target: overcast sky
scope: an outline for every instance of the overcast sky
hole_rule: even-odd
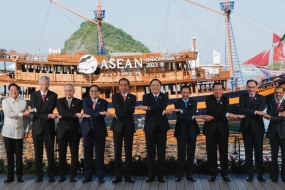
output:
[[[183,0],[102,0],[103,9],[107,11],[105,21],[123,30],[137,40],[140,41],[152,51],[162,51],[170,53],[187,49],[191,46],[192,37],[197,37],[197,48],[202,54],[200,63],[212,63],[212,50],[214,49],[222,54],[221,57],[224,61],[225,42],[224,17],[221,15],[197,6]],[[8,1],[2,1],[0,8],[0,15],[1,21],[0,28],[1,32],[0,39],[0,47],[9,50],[15,50],[22,53],[26,52],[33,53],[36,47],[41,54],[47,54],[49,48],[63,48],[65,40],[69,38],[72,33],[76,31],[84,20],[52,4],[47,0],[10,0]],[[264,50],[272,49],[272,31],[280,35],[285,34],[285,0],[236,0],[234,9],[231,15],[234,34],[240,62],[244,62]],[[90,18],[94,18],[93,10],[95,10],[98,0],[57,0],[61,3]],[[219,11],[220,9],[219,1],[213,0],[199,0],[198,2]],[[46,25],[44,24],[47,17],[49,15],[48,21]],[[178,31],[178,48],[177,45],[177,27]]]

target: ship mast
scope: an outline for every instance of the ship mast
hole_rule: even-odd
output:
[[[230,16],[232,10],[234,6],[234,2],[233,1],[225,0],[224,2],[220,3],[221,9],[223,11],[218,11],[209,7],[200,4],[191,0],[186,0],[186,1],[204,8],[219,14],[223,15],[225,17],[225,21],[226,27],[225,25],[226,31],[226,59],[225,61],[228,68],[230,72],[231,86],[233,92],[235,90],[235,86],[239,86],[238,82],[234,82],[234,78],[238,81],[243,85],[243,80],[240,67],[235,45],[234,38],[231,25]],[[235,63],[234,65],[233,57],[234,57]]]
[[[106,55],[106,51],[103,37],[102,26],[103,19],[105,18],[105,10],[102,10],[102,7],[101,0],[98,0],[97,8],[98,9],[94,11],[95,16],[95,20],[90,19],[72,10],[57,2],[53,0],[51,0],[49,1],[60,7],[82,18],[92,23],[97,25],[98,34],[97,37],[97,55]]]

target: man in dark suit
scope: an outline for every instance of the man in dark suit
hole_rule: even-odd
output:
[[[161,86],[161,82],[157,79],[153,79],[150,84],[151,93],[143,95],[143,105],[135,107],[138,109],[146,110],[146,114],[144,130],[145,134],[147,151],[148,176],[145,182],[151,182],[155,180],[155,165],[156,151],[157,149],[158,165],[158,182],[164,182],[166,181],[164,177],[165,169],[165,162],[166,140],[167,132],[170,128],[166,114],[171,114],[173,110],[166,110],[168,103],[168,95],[160,92]]]
[[[264,115],[265,118],[270,120],[270,122],[268,128],[266,138],[270,138],[271,152],[271,158],[270,177],[273,183],[278,181],[279,170],[278,163],[278,157],[279,145],[281,149],[281,156],[282,154],[281,161],[282,159],[281,172],[281,178],[284,183],[285,181],[285,116],[284,118],[285,110],[285,102],[283,98],[284,92],[284,91],[283,87],[279,86],[277,86],[274,91],[274,100],[269,103],[267,109],[267,114]]]
[[[100,88],[96,85],[91,85],[89,93],[91,97],[87,98],[84,98],[82,102],[82,106],[84,113],[83,118],[80,129],[83,137],[84,157],[84,172],[85,178],[81,181],[84,183],[92,181],[92,172],[93,148],[95,145],[96,172],[98,179],[99,183],[103,183],[105,182],[104,178],[105,174],[104,167],[104,158],[106,139],[107,133],[106,124],[104,119],[107,113],[107,109],[108,103],[107,101],[99,97],[100,92]]]
[[[39,82],[40,90],[35,92],[31,94],[31,111],[34,115],[33,120],[32,131],[33,141],[35,153],[35,166],[36,182],[42,182],[44,173],[42,164],[43,154],[43,143],[45,143],[46,152],[47,156],[48,164],[48,168],[47,172],[49,177],[49,182],[55,182],[54,176],[56,172],[56,168],[54,156],[54,150],[55,128],[55,123],[54,119],[58,116],[54,114],[53,115],[53,111],[56,106],[57,94],[49,90],[50,82],[50,78],[46,76],[41,76]]]
[[[133,137],[135,132],[135,128],[133,114],[135,109],[136,103],[136,96],[130,93],[129,92],[130,83],[128,79],[124,78],[121,78],[118,83],[119,88],[120,92],[113,94],[112,99],[112,103],[115,110],[115,114],[109,114],[109,117],[113,117],[111,128],[113,132],[114,144],[114,150],[115,154],[114,159],[115,164],[116,178],[111,182],[117,183],[122,181],[123,170],[122,165],[122,144],[124,140],[125,160],[125,181],[132,183],[134,183],[134,179],[131,178],[132,168],[132,157]]]
[[[229,103],[229,99],[223,95],[223,85],[219,82],[215,82],[213,85],[213,94],[206,97],[206,109],[207,115],[203,116],[204,120],[205,120],[203,133],[206,137],[206,146],[208,165],[210,173],[209,181],[211,182],[215,181],[218,172],[217,167],[217,146],[219,147],[220,161],[221,171],[221,175],[224,181],[230,182],[228,175],[229,171],[228,164],[228,147],[229,127],[228,118],[234,119],[239,116],[229,113],[228,114]]]
[[[263,141],[265,129],[264,128],[263,117],[264,113],[263,111],[265,107],[265,97],[256,93],[257,87],[257,82],[254,80],[247,80],[247,91],[249,92],[239,97],[239,106],[241,114],[244,114],[244,118],[240,121],[240,132],[242,132],[244,142],[245,152],[245,163],[246,167],[247,181],[252,181],[253,179],[254,168],[253,161],[253,147],[255,154],[255,169],[258,175],[258,181],[266,181],[263,175],[264,171],[263,158]]]
[[[79,120],[82,116],[81,112],[82,106],[82,101],[74,97],[75,89],[74,84],[67,83],[64,87],[64,91],[65,97],[57,99],[57,106],[59,121],[57,125],[57,133],[59,152],[59,173],[60,177],[57,182],[62,182],[66,180],[66,175],[68,172],[66,161],[67,146],[69,144],[71,155],[70,179],[71,182],[76,182],[77,167],[78,163],[78,158],[79,142],[80,138],[79,133],[79,129],[80,125]]]
[[[174,102],[175,107],[174,111],[176,112],[177,116],[174,135],[177,139],[178,154],[178,160],[176,173],[176,177],[175,181],[177,182],[181,181],[182,175],[184,171],[185,165],[186,152],[187,150],[187,171],[186,169],[187,180],[196,181],[192,176],[193,173],[196,142],[197,135],[200,135],[200,130],[196,118],[201,118],[201,116],[195,116],[197,108],[197,101],[188,97],[191,95],[190,87],[187,85],[183,85],[181,88],[181,92],[182,98],[181,98]]]

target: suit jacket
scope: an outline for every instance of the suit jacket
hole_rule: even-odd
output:
[[[79,118],[74,116],[76,113],[80,113],[82,108],[82,101],[79,99],[73,97],[71,103],[70,108],[69,108],[67,99],[65,98],[67,97],[62,97],[64,98],[59,98],[57,101],[57,109],[60,116],[61,114],[62,118],[60,118],[58,123],[57,126],[57,136],[60,140],[63,137],[68,126],[71,129],[69,129],[71,134],[74,139],[78,138],[79,128],[80,127]]]
[[[39,134],[42,132],[43,128],[46,134],[55,135],[55,123],[54,119],[50,119],[48,118],[48,114],[52,114],[54,109],[56,106],[56,102],[58,95],[52,91],[48,90],[47,95],[46,93],[46,98],[45,102],[43,102],[40,90],[31,94],[31,107],[32,109],[36,108],[36,112],[32,113],[34,114],[32,128],[32,133],[35,134]]]
[[[279,111],[276,110],[276,101],[274,100],[268,104],[267,113],[271,116],[270,121],[267,132],[266,137],[269,138],[275,138],[277,133],[280,139],[285,139],[285,117],[279,116],[279,112],[285,111],[285,100],[282,100]]]
[[[263,117],[253,113],[255,113],[255,111],[263,111],[265,107],[265,97],[261,95],[257,94],[255,94],[255,97],[254,97],[252,102],[250,101],[250,97],[248,93],[245,94],[240,96],[239,99],[239,107],[241,114],[243,114],[246,116],[241,120],[240,125],[240,132],[244,132],[246,131],[248,126],[251,125],[253,133],[264,133],[265,131],[264,126]]]
[[[80,130],[83,136],[87,136],[93,124],[95,134],[95,138],[104,138],[107,136],[107,132],[105,120],[105,116],[99,114],[99,112],[103,111],[107,111],[108,102],[106,100],[99,98],[98,97],[97,103],[95,109],[93,109],[93,103],[92,98],[88,97],[89,98],[84,98],[82,101],[82,107],[85,114],[91,115],[91,118],[83,118],[82,123],[81,121],[81,126]]]
[[[115,131],[116,132],[121,132],[124,125],[124,131],[125,129],[126,133],[130,134],[135,132],[135,127],[133,114],[135,110],[136,102],[136,96],[132,94],[128,93],[126,99],[126,101],[124,101],[121,93],[114,93],[112,97],[112,102],[113,106],[115,109],[116,118],[113,118],[113,120],[111,126],[111,130]]]
[[[165,110],[168,104],[168,95],[161,93],[159,94],[157,102],[156,101],[153,94],[152,93],[148,93],[148,94],[143,95],[143,106],[149,106],[150,108],[150,110],[146,111],[146,115],[145,122],[144,131],[148,133],[152,133],[156,126],[157,125],[159,125],[162,131],[166,132],[166,131],[170,129],[170,125],[169,125],[167,116],[164,114],[163,116],[163,110]]]
[[[190,98],[188,99],[187,108],[186,108],[184,100],[181,98],[174,102],[175,108],[183,110],[183,111],[182,115],[180,112],[176,112],[177,118],[175,128],[174,136],[180,138],[178,137],[183,137],[187,138],[189,136],[194,137],[200,134],[200,130],[197,122],[195,118],[193,119],[192,119],[196,113],[197,107],[197,101]]]
[[[223,138],[228,138],[229,136],[229,124],[226,115],[228,111],[229,105],[229,99],[226,97],[222,95],[218,105],[217,100],[213,94],[206,97],[206,109],[207,115],[213,116],[214,119],[210,121],[204,123],[204,127],[203,132],[206,136],[212,136],[214,135],[216,130],[218,129],[220,133]]]

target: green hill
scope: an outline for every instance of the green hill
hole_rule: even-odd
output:
[[[142,52],[147,53],[145,52],[150,52],[149,49],[140,42],[133,39],[132,36],[117,28],[107,23],[103,23],[102,26],[103,33],[105,45],[107,52]],[[76,52],[80,51],[84,51],[90,54],[97,54],[97,25],[96,25],[87,21],[82,23],[79,29],[71,35],[71,37],[65,41],[65,46],[64,44],[63,52],[70,54],[74,54]]]

